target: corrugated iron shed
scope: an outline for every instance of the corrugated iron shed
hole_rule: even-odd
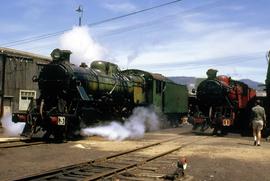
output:
[[[32,53],[24,51],[13,49],[8,48],[0,47],[0,54],[4,54],[9,56],[20,57],[21,57],[29,59],[36,59],[40,60],[51,61],[51,57],[49,57],[45,56]]]

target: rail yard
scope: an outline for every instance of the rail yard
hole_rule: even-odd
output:
[[[217,137],[205,134],[196,134],[192,133],[192,127],[187,125],[182,127],[162,130],[146,133],[144,137],[140,139],[120,141],[109,141],[100,137],[94,136],[76,141],[70,141],[60,144],[52,143],[36,144],[32,141],[28,146],[14,147],[3,147],[2,144],[14,144],[16,140],[0,144],[1,180],[118,180],[172,180],[177,169],[177,161],[183,157],[187,159],[187,168],[184,172],[184,176],[180,175],[174,180],[252,180],[256,179],[265,180],[270,177],[268,170],[270,162],[270,156],[268,152],[270,146],[270,142],[263,142],[261,147],[253,147],[251,137],[242,137],[237,134],[230,134],[225,137]]]
[[[63,0],[53,1],[43,1],[23,0],[2,2],[0,41],[0,181],[48,180],[55,181],[99,180],[103,181],[178,181],[259,181],[270,180],[270,49],[270,31],[267,22],[269,2],[265,0],[247,3],[242,0],[228,1],[222,0],[146,0],[142,1],[120,0],[89,1],[85,0],[67,2]],[[79,21],[77,25],[75,16],[77,13]]]

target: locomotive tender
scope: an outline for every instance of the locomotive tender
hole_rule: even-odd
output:
[[[30,137],[41,130],[45,132],[44,137],[48,137],[52,135],[57,139],[63,139],[68,136],[76,134],[78,130],[86,125],[97,123],[100,120],[106,120],[126,118],[130,115],[133,109],[138,106],[149,106],[151,105],[171,118],[178,118],[188,112],[188,95],[187,86],[176,84],[160,74],[154,74],[140,70],[128,70],[120,71],[117,65],[109,62],[101,61],[92,61],[90,69],[84,63],[79,67],[69,62],[71,51],[56,49],[51,53],[52,58],[52,62],[43,67],[38,77],[34,75],[33,81],[37,82],[40,90],[40,97],[29,105],[28,111],[23,113],[13,113],[12,118],[13,122],[27,122],[23,134]]]
[[[248,127],[249,123],[249,110],[252,105],[254,100],[256,96],[256,91],[244,83],[239,81],[233,80],[229,77],[224,75],[216,76],[217,70],[209,69],[207,72],[208,78],[199,84],[197,90],[197,96],[198,108],[194,117],[194,129],[200,128],[202,132],[209,127],[214,128],[214,133],[220,134],[224,134],[226,132],[226,128],[233,127],[237,128],[245,132]]]

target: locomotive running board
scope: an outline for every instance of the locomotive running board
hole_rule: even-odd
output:
[[[82,100],[86,101],[90,101],[89,97],[88,96],[85,91],[85,89],[81,86],[77,86],[77,89],[82,99]]]

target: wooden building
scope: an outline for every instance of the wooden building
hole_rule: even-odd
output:
[[[32,99],[39,96],[38,87],[37,83],[33,82],[32,79],[34,75],[38,76],[40,69],[41,71],[42,64],[46,64],[52,60],[48,57],[38,55],[27,52],[6,48],[0,48],[0,118],[7,113],[18,112],[27,110],[29,104]]]

